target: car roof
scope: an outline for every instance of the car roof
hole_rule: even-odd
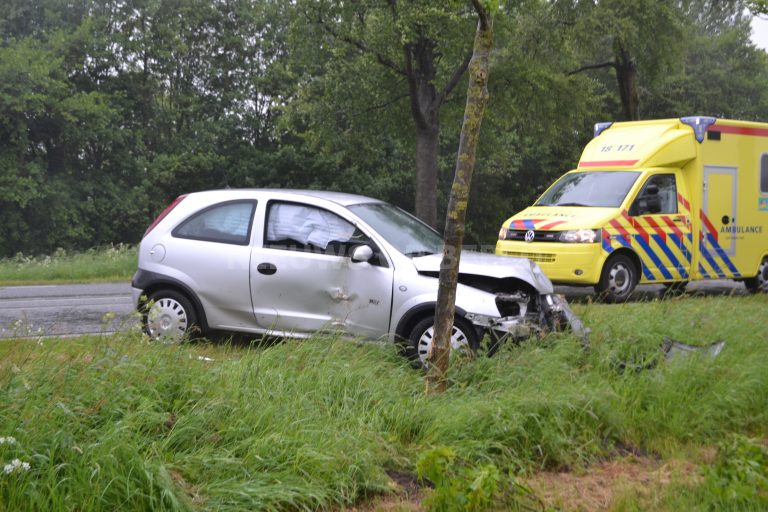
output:
[[[225,196],[229,194],[241,196],[245,193],[250,192],[261,195],[273,195],[283,198],[290,196],[310,197],[330,201],[338,204],[344,206],[363,203],[382,203],[383,201],[365,196],[340,192],[303,189],[255,188],[233,188],[231,189],[225,189],[196,192],[192,194],[215,194]]]

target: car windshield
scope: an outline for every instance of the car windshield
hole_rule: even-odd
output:
[[[589,172],[576,172],[567,174],[562,177],[542,195],[535,205],[540,206],[571,206],[594,207],[616,207],[620,206],[630,189],[637,179],[640,173],[635,171],[591,171]]]
[[[386,203],[364,203],[350,206],[349,209],[369,225],[389,243],[402,253],[411,257],[437,253],[441,252],[443,240],[437,232],[413,216],[394,206]]]

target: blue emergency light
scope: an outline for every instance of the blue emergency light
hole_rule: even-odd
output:
[[[696,140],[700,143],[702,143],[706,132],[708,128],[717,121],[717,118],[704,116],[692,116],[680,118],[680,121],[684,124],[691,126],[693,128]]]
[[[594,137],[596,137],[600,135],[603,131],[611,126],[612,126],[613,122],[599,122],[601,123],[596,123],[594,126]]]

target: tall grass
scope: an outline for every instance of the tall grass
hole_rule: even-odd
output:
[[[765,336],[767,296],[726,298],[694,298],[620,306],[580,305],[575,308],[593,330],[591,349],[585,352],[577,339],[563,334],[504,348],[496,357],[454,361],[449,392],[439,396],[425,397],[422,374],[414,370],[389,346],[326,338],[261,347],[230,344],[196,344],[172,346],[150,343],[137,334],[57,340],[0,343],[0,436],[14,436],[16,444],[0,444],[0,465],[17,458],[31,468],[0,475],[0,510],[308,510],[341,508],[392,488],[388,471],[414,473],[419,456],[433,447],[449,447],[462,465],[497,467],[504,480],[541,469],[586,465],[593,460],[615,456],[632,447],[665,457],[689,452],[690,447],[712,446],[733,433],[764,437],[768,428],[768,344]],[[659,354],[663,336],[701,345],[723,338],[727,347],[715,358],[698,354],[666,362]],[[691,502],[712,494],[704,487],[690,492]],[[510,507],[515,500],[509,488],[500,506]],[[630,501],[642,509],[641,497]]]
[[[135,271],[137,258],[135,246],[120,244],[116,245],[92,249],[84,252],[72,253],[59,249],[51,255],[39,256],[27,256],[20,253],[13,257],[0,259],[0,286],[55,283],[65,283],[119,281],[128,281]]]

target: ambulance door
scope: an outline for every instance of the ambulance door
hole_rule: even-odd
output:
[[[649,176],[628,211],[635,233],[635,244],[637,253],[642,263],[642,277],[644,282],[668,282],[689,280],[691,261],[691,253],[689,245],[690,224],[687,212],[681,207],[679,197],[683,197],[682,179],[677,172],[660,173]]]
[[[702,268],[704,276],[712,278],[721,277],[738,277],[738,272],[731,261],[736,255],[736,226],[738,221],[736,217],[737,197],[737,168],[733,167],[713,166],[704,166],[703,199],[701,217],[701,235],[700,245],[702,256]]]

